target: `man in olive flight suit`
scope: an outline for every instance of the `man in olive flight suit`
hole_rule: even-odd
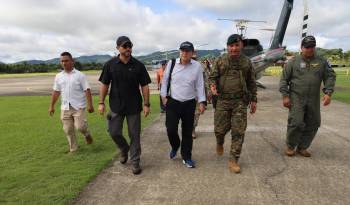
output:
[[[286,145],[287,143],[287,148],[284,153],[288,156],[293,156],[297,153],[305,157],[309,157],[312,155],[307,151],[316,134],[321,122],[320,105],[320,89],[322,81],[325,87],[322,90],[324,94],[323,99],[323,105],[326,106],[330,104],[333,91],[336,79],[335,73],[326,59],[320,56],[316,55],[315,49],[316,45],[316,39],[312,36],[307,36],[302,40],[301,47],[301,55],[298,55],[293,59],[289,61],[283,71],[280,81],[280,91],[283,97],[283,106],[289,109]]]
[[[232,141],[231,146],[229,166],[229,171],[236,173],[240,173],[240,167],[238,164],[238,160],[240,156],[244,139],[245,132],[247,125],[247,106],[250,105],[250,111],[252,114],[256,112],[257,92],[254,69],[249,58],[241,54],[241,51],[243,44],[241,36],[237,34],[232,34],[227,41],[227,53],[219,57],[214,63],[212,72],[209,78],[212,94],[218,96],[217,108],[216,108],[214,116],[214,130],[217,141],[216,151],[219,156],[223,155],[224,150],[223,146],[226,133],[231,130]]]

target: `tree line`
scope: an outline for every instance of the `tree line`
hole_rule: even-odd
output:
[[[56,72],[61,70],[61,66],[58,64],[49,64],[45,63],[37,64],[33,64],[26,62],[21,63],[9,64],[4,64],[0,63],[0,73],[39,73],[52,72]],[[350,51],[345,52],[341,49],[329,49],[317,48],[318,54],[322,55],[328,59],[332,64],[336,64],[349,65],[350,59]],[[82,63],[76,60],[75,63],[75,68],[82,71],[87,70],[102,70],[104,64],[92,62],[88,63]],[[212,60],[220,54],[208,52],[202,53],[198,56],[200,60],[204,58],[208,58]],[[287,51],[285,55],[296,55],[298,52]],[[145,64],[151,63],[143,61]]]
[[[17,73],[39,73],[52,72],[56,72],[62,70],[61,65],[57,64],[43,64],[45,63],[37,64],[31,64],[24,62],[23,63],[9,64],[0,64],[0,73],[10,73],[8,74]],[[101,63],[93,63],[95,62],[89,63],[85,63],[83,64],[78,61],[75,61],[75,65],[74,65],[76,69],[84,71],[85,70],[102,70],[103,64]]]
[[[350,50],[345,52],[340,48],[336,49],[329,49],[317,48],[317,52],[318,54],[323,56],[329,60],[332,64],[349,64],[350,60]],[[298,52],[287,51],[286,55],[294,55],[298,53]]]

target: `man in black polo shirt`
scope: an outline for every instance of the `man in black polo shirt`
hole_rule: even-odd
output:
[[[128,153],[130,149],[130,160],[133,166],[132,170],[135,175],[141,173],[140,162],[141,149],[140,140],[141,122],[140,113],[143,109],[145,117],[147,117],[150,111],[149,94],[149,89],[148,84],[152,82],[145,67],[141,62],[131,56],[133,44],[127,36],[122,36],[117,39],[117,49],[120,54],[105,63],[102,73],[99,80],[102,84],[100,90],[99,113],[103,115],[105,111],[105,106],[104,101],[109,89],[109,85],[111,85],[111,89],[109,95],[109,100],[110,110],[107,116],[109,133],[120,150],[120,163],[125,164],[128,159]],[[124,117],[127,119],[128,131],[130,139],[130,146],[122,135]],[[142,108],[142,98],[140,92],[140,86],[142,92],[144,104]]]

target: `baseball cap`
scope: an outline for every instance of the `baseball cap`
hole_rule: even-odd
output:
[[[180,44],[180,50],[193,51],[194,51],[194,47],[192,43],[187,41],[186,41]]]
[[[128,37],[126,36],[122,36],[118,37],[118,38],[116,42],[118,47],[124,45],[124,44],[129,42],[129,43],[133,44],[132,43]]]
[[[316,45],[316,40],[314,36],[306,36],[302,41],[301,45],[306,48],[308,48],[315,47]]]

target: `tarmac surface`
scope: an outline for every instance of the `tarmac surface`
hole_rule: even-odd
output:
[[[170,149],[164,124],[165,114],[160,115],[155,122],[144,130],[142,136],[142,150],[141,165],[144,171],[140,176],[134,176],[131,172],[131,164],[122,165],[116,160],[89,184],[72,204],[95,204],[132,205],[187,204],[216,205],[271,204],[318,204],[342,204],[346,205],[350,204],[350,162],[349,154],[350,148],[350,106],[333,100],[329,107],[322,107],[322,125],[310,149],[312,158],[304,158],[300,156],[288,157],[284,155],[287,117],[288,111],[282,107],[281,98],[278,92],[278,79],[273,77],[264,77],[260,80],[268,89],[258,91],[258,109],[256,115],[248,115],[248,126],[240,162],[242,173],[236,174],[230,173],[227,167],[230,143],[230,135],[226,135],[225,152],[223,157],[218,157],[215,152],[216,141],[213,132],[213,111],[210,106],[206,113],[200,117],[199,125],[197,131],[198,138],[194,141],[193,158],[197,163],[197,167],[193,169],[186,168],[182,163],[179,154],[173,161],[168,158]]]
[[[36,96],[51,95],[55,76],[37,76],[35,77],[13,78],[0,78],[0,96]],[[98,81],[100,74],[87,74],[87,79],[90,85],[93,94],[98,94],[99,90],[100,82]],[[155,71],[149,71],[149,75],[151,76],[152,82],[156,82],[156,75]],[[156,84],[151,84],[150,89],[156,91],[157,89]]]

